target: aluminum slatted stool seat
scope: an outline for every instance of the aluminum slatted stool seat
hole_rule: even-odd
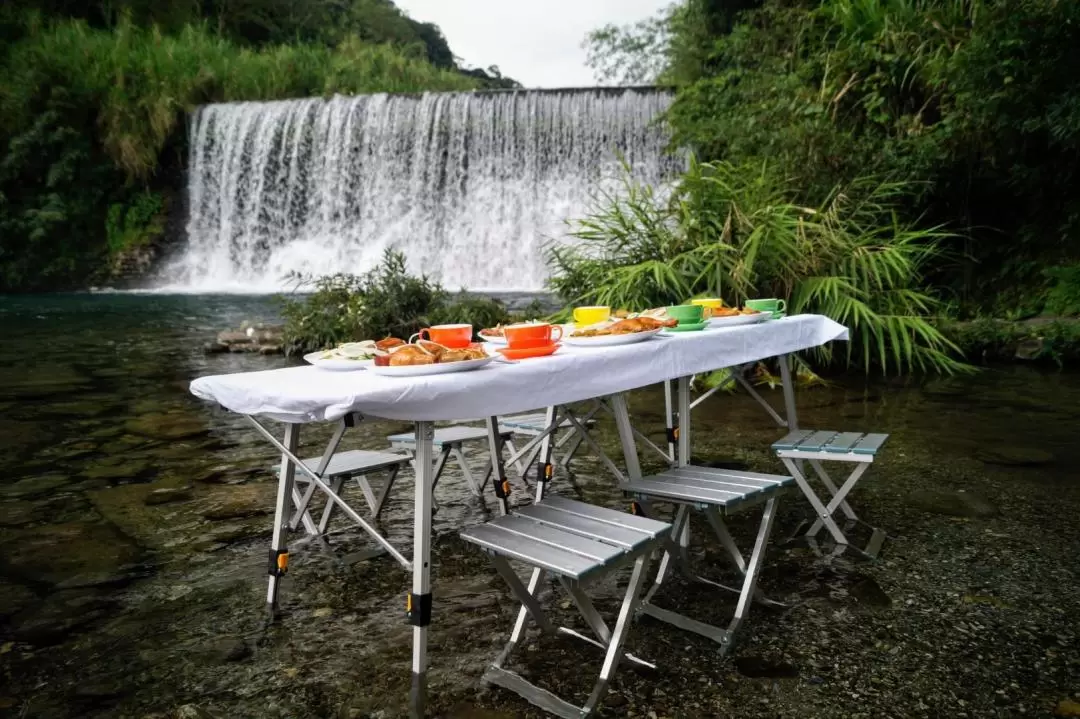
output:
[[[485,673],[482,681],[513,691],[531,703],[555,715],[569,719],[587,716],[598,707],[622,658],[652,669],[653,665],[624,652],[623,646],[644,586],[652,554],[661,547],[671,529],[671,524],[553,496],[485,524],[471,527],[460,533],[463,539],[480,547],[489,555],[495,567],[522,605],[508,644]],[[522,639],[528,616],[546,633],[575,637],[606,651],[599,677],[584,706],[576,706],[502,666]],[[631,562],[633,567],[614,629],[608,627],[583,589],[589,582]],[[575,605],[596,638],[550,623],[539,602],[539,591],[546,573],[554,576]],[[531,579],[526,587],[508,561],[519,561],[532,567]]]
[[[360,450],[351,450],[333,454],[321,475],[335,495],[340,495],[346,480],[352,478],[361,489],[373,519],[378,519],[388,495],[401,469],[411,463],[412,457],[406,454]],[[296,510],[290,522],[290,529],[295,530],[302,522],[309,534],[321,536],[325,534],[336,504],[332,499],[327,499],[319,523],[315,524],[308,511],[308,507],[318,487],[309,477],[301,473],[294,480],[298,488],[308,485],[303,495],[295,494]],[[374,491],[368,475],[376,472],[387,472],[387,478],[378,493]],[[304,464],[313,471],[317,471],[322,458],[317,457],[303,460]]]
[[[563,449],[564,445],[568,445],[561,457],[556,460],[556,466],[567,469],[572,459],[585,439],[580,430],[568,418],[562,417],[558,429],[564,432],[563,436],[557,439],[555,443],[556,452]],[[504,416],[500,420],[500,425],[512,430],[517,434],[534,437],[544,433],[548,426],[546,413],[541,412],[519,415]],[[590,418],[581,422],[586,430],[592,428],[595,424],[595,420]],[[527,461],[526,466],[531,463]]]
[[[435,469],[433,477],[433,487],[438,484],[449,458],[453,457],[464,475],[470,490],[475,496],[480,497],[493,472],[493,458],[489,461],[483,478],[478,484],[464,456],[463,448],[466,443],[476,442],[489,443],[487,429],[483,427],[459,426],[435,428],[432,445],[439,454],[435,462]],[[412,432],[388,436],[392,448],[404,450],[412,454],[415,448],[415,437]],[[502,442],[509,442],[514,434],[510,429],[500,428],[500,438]]]
[[[751,600],[755,598],[764,603],[780,605],[761,596],[757,591],[756,585],[774,520],[781,491],[793,483],[793,477],[724,469],[685,466],[670,469],[657,475],[621,483],[620,488],[636,500],[635,511],[653,515],[652,502],[672,503],[676,506],[670,538],[653,584],[644,598],[638,612],[721,643],[721,653],[727,653],[733,647],[736,634],[747,617]],[[738,594],[736,609],[726,628],[718,627],[657,606],[653,600],[666,578],[674,560],[688,579]],[[719,541],[728,553],[743,578],[741,587],[735,588],[703,578],[692,571],[688,555],[691,509],[703,513]],[[723,521],[722,517],[764,503],[761,521],[749,561],[745,559]]]
[[[836,555],[851,545],[833,516],[839,508],[847,518],[846,528],[849,532],[860,521],[846,499],[888,438],[888,434],[867,434],[848,432],[800,430],[792,432],[772,445],[778,456],[792,474],[806,498],[814,508],[817,518],[806,533],[806,537],[812,542],[822,527],[827,529],[836,543]],[[845,482],[838,488],[821,463],[825,461],[855,463],[855,467]],[[827,504],[820,499],[802,471],[801,465],[804,460],[809,463],[831,496]],[[871,527],[871,537],[865,547],[855,549],[872,558],[876,557],[886,536],[882,530]]]

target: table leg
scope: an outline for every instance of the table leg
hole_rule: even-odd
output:
[[[785,405],[786,425],[788,432],[798,430],[798,420],[795,402],[794,390],[790,367],[791,359],[790,355],[781,355],[779,359]]]
[[[665,407],[665,419],[668,453],[672,466],[677,466],[676,444],[677,438],[676,428],[677,422],[674,412],[672,392],[672,384],[671,380],[664,381]]]
[[[685,467],[690,464],[691,456],[691,448],[690,444],[691,432],[690,392],[689,388],[692,377],[680,377],[677,381],[677,400],[676,404],[678,416],[677,459],[676,467]]]
[[[535,502],[539,502],[543,499],[547,483],[551,480],[554,468],[552,463],[552,459],[555,431],[549,433],[542,439],[537,461],[537,486],[535,492]],[[545,429],[552,427],[559,419],[558,407],[552,406],[546,409],[545,418]],[[570,431],[575,431],[572,427]]]
[[[296,468],[290,458],[283,454],[281,460],[269,565],[268,569],[269,577],[267,597],[268,618],[271,622],[276,614],[278,592],[281,580],[287,571],[288,565],[287,537]],[[288,452],[295,456],[299,443],[300,425],[291,423],[286,425],[283,443]]]
[[[489,449],[491,461],[492,477],[494,483],[495,493],[499,503],[500,515],[507,515],[509,511],[509,504],[510,486],[507,480],[503,463],[502,448],[502,437],[497,416],[493,416],[486,419],[486,425],[489,442]]]
[[[616,394],[609,398],[610,407],[616,423],[624,455],[624,459],[627,469],[627,478],[632,481],[641,479],[642,475],[638,458],[633,430],[629,415],[626,394]]]
[[[431,622],[432,600],[430,576],[434,463],[432,440],[435,432],[432,422],[415,422],[415,461],[416,473],[414,511],[413,571],[412,590],[408,597],[407,606],[408,619],[413,628],[412,677],[410,697],[410,716],[418,719],[425,714],[427,695],[427,652],[428,628]]]

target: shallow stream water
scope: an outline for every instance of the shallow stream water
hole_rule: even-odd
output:
[[[407,576],[385,558],[355,563],[350,555],[371,545],[353,531],[334,536],[333,552],[309,545],[294,552],[281,622],[263,630],[266,546],[275,487],[272,450],[242,419],[192,398],[186,388],[196,375],[282,367],[285,358],[204,354],[201,346],[223,328],[276,315],[266,298],[71,295],[0,299],[0,448],[5,459],[0,494],[0,717],[336,717],[399,716],[408,689],[409,631],[402,618]],[[798,394],[802,426],[889,433],[887,449],[852,496],[860,516],[890,534],[879,561],[823,561],[800,542],[783,542],[808,515],[800,497],[785,499],[762,579],[763,590],[790,604],[786,610],[756,610],[735,654],[723,660],[709,642],[645,620],[634,630],[632,651],[661,664],[655,674],[622,669],[603,711],[610,716],[1043,716],[1080,698],[1079,482],[1080,375],[1012,366],[961,378],[887,382],[847,376]],[[456,528],[488,518],[495,505],[472,498],[453,469],[438,487],[435,526],[436,621],[431,634],[433,710],[440,716],[533,716],[534,710],[503,692],[479,689],[478,676],[505,639],[514,604],[484,560],[457,541]],[[782,433],[750,398],[720,394],[694,411],[695,458],[767,471],[780,469],[767,447]],[[584,692],[598,655],[549,639],[537,652],[522,652],[521,670],[569,693]],[[553,490],[612,506],[625,504],[599,462],[584,453]],[[411,478],[405,477],[387,506],[382,529],[406,547],[411,533]],[[662,397],[651,388],[632,395],[635,423],[660,442]],[[345,447],[385,448],[386,435],[407,429],[402,423],[370,422],[347,435]],[[706,614],[717,612],[713,595],[678,585],[670,599]],[[330,431],[318,426],[304,436],[305,457],[318,454]],[[707,572],[725,571],[713,548],[694,545]],[[614,455],[614,428],[601,421],[599,440]],[[742,539],[753,536],[752,516],[732,527]],[[602,587],[600,608],[610,610],[616,589]],[[777,406],[779,391],[764,393]]]

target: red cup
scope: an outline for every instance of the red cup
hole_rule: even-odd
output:
[[[471,324],[455,324],[451,325],[439,325],[421,330],[418,336],[423,339],[429,340],[450,349],[463,349],[469,347],[473,338],[473,328]]]
[[[510,349],[529,349],[551,345],[562,338],[562,327],[544,323],[510,325],[503,328],[505,338]]]

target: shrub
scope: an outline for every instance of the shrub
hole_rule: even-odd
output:
[[[954,358],[957,348],[928,321],[941,306],[924,288],[923,273],[928,262],[942,256],[937,244],[946,234],[936,228],[920,229],[897,220],[893,205],[903,187],[864,180],[832,193],[819,207],[802,206],[791,201],[795,192],[763,165],[754,166],[696,162],[694,158],[669,199],[661,201],[655,190],[637,183],[625,172],[622,193],[601,195],[591,214],[572,223],[571,232],[579,244],[550,248],[551,286],[569,304],[600,304],[633,310],[679,303],[701,295],[721,297],[734,306],[754,296],[789,298],[789,311],[822,313],[849,327],[853,333],[846,352],[846,364],[869,370],[955,372],[966,367]],[[826,348],[817,353],[828,361],[831,350]]]
[[[285,320],[284,347],[287,355],[317,350],[348,341],[394,336],[406,340],[422,329],[433,324],[468,323],[479,329],[510,321],[505,305],[493,299],[463,294],[455,298],[426,276],[412,276],[406,271],[404,254],[387,249],[381,265],[363,275],[339,274],[315,279],[296,277],[298,288],[312,288],[313,292],[303,299],[284,299],[282,311]]]

